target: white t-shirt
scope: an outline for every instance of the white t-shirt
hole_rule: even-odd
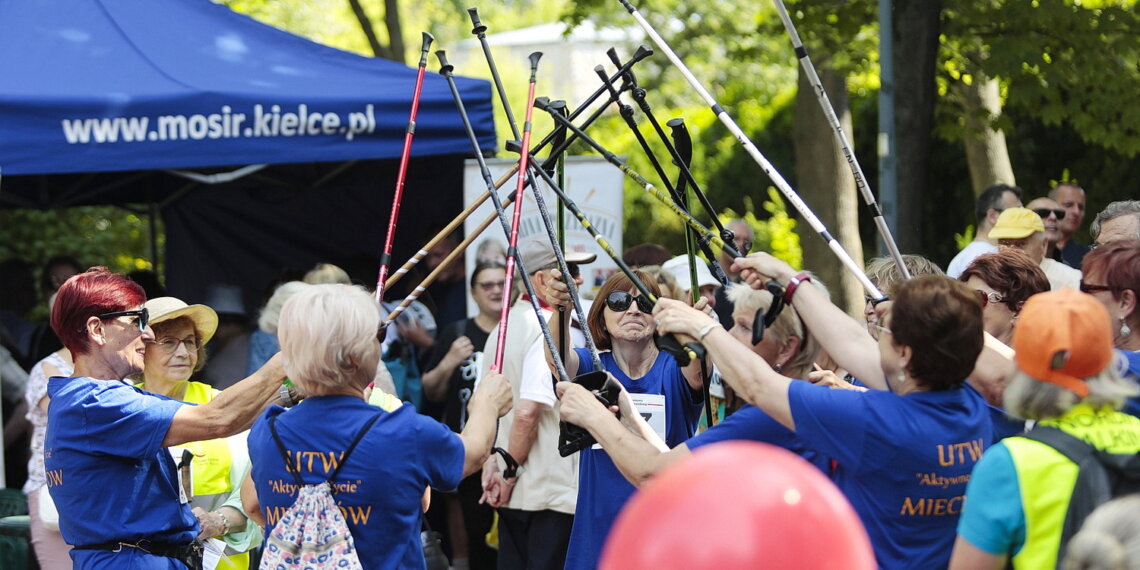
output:
[[[968,245],[954,257],[948,266],[946,273],[950,278],[957,279],[965,271],[975,258],[981,255],[991,253],[996,253],[998,250],[996,246],[986,241],[973,241]]]

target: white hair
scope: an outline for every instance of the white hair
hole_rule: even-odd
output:
[[[1037,380],[1018,369],[1009,381],[1003,393],[1003,405],[1008,412],[1023,419],[1042,419],[1059,417],[1082,400],[1077,394],[1058,385]],[[1117,365],[1111,363],[1098,374],[1084,380],[1088,386],[1088,395],[1083,401],[1096,406],[1109,405],[1118,410],[1127,398],[1135,395],[1139,392],[1135,383],[1122,378]]]
[[[1063,570],[1140,570],[1140,494],[1131,494],[1108,501],[1097,507],[1085,520],[1079,532],[1070,539],[1062,566]]]
[[[269,334],[276,334],[278,329],[278,324],[280,313],[287,300],[296,293],[310,286],[309,284],[299,281],[289,281],[278,286],[274,291],[272,295],[260,312],[258,320],[258,325],[261,330]]]
[[[380,309],[374,298],[361,287],[339,284],[321,284],[309,286],[290,297],[281,310],[278,334],[287,376],[296,383],[302,392],[312,395],[325,393],[347,385],[358,385],[362,387],[373,379],[379,358],[379,346],[377,332],[380,321]]]

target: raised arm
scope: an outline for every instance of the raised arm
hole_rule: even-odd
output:
[[[512,405],[512,392],[508,381],[503,375],[496,373],[487,373],[481,379],[468,404],[468,420],[459,436],[463,443],[465,452],[463,478],[479,470],[489,455],[494,442],[497,420],[508,412]]]
[[[659,331],[670,333],[688,335],[701,341],[721,372],[723,379],[745,400],[760,408],[777,421],[790,429],[795,429],[788,399],[788,385],[792,380],[777,373],[761,358],[731,336],[715,319],[678,301],[667,299],[660,299],[653,313]],[[713,326],[702,337],[701,332],[708,324]]]
[[[550,322],[550,326],[554,346],[561,346],[562,337],[569,334],[569,316],[573,308],[568,286],[560,279],[561,275],[557,269],[552,271],[555,278],[546,280],[546,300],[555,309]],[[563,362],[568,376],[573,379],[578,373],[580,363],[577,354],[573,349],[569,349],[563,357]],[[545,347],[544,351],[551,374],[557,376],[557,371],[549,347]],[[556,309],[560,307],[566,310],[560,311]]]
[[[249,428],[258,415],[271,404],[279,400],[278,391],[285,377],[279,352],[252,375],[219,393],[215,398],[206,404],[182,406],[176,413],[163,441],[163,447],[175,446],[185,443],[227,437]]]
[[[880,364],[877,343],[866,330],[865,325],[851,317],[832,303],[819,291],[812,287],[799,286],[795,288],[792,298],[793,305],[806,326],[834,361],[866,385],[873,388],[883,390],[887,389]],[[732,265],[733,270],[741,271],[744,278],[752,288],[761,289],[768,279],[774,279],[785,287],[798,273],[789,265],[765,252],[750,254],[747,258],[737,258]]]
[[[627,392],[623,388],[619,401],[622,419],[618,420],[611,409],[607,409],[581,385],[561,381],[556,387],[560,399],[559,410],[561,419],[587,429],[604,448],[619,470],[634,486],[640,486],[666,466],[690,454],[689,449],[683,443],[671,451],[634,408]]]

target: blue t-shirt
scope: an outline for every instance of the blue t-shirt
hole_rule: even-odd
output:
[[[586,449],[580,452],[578,499],[565,566],[568,569],[595,569],[607,535],[618,513],[635,489],[624,477],[604,450]],[[604,352],[600,355],[604,369],[609,372],[631,393],[664,395],[666,420],[666,443],[671,448],[689,439],[695,431],[701,409],[701,394],[691,389],[674,357],[661,352],[650,369],[642,378],[632,379],[618,368],[611,352]],[[593,362],[587,349],[576,348],[580,364],[579,375],[594,371]]]
[[[189,506],[180,502],[175,464],[169,452],[162,444],[177,410],[187,404],[147,393],[119,381],[97,380],[84,377],[52,377],[47,385],[50,401],[44,454],[48,488],[61,516],[60,531],[66,543],[79,546],[100,544],[112,541],[136,542],[144,538],[157,542],[187,544],[195,538],[200,528]],[[171,558],[147,554],[135,548],[125,548],[119,553],[101,550],[75,549],[70,552],[76,566],[82,568],[185,568],[181,563]]]
[[[810,446],[839,461],[833,478],[859,515],[869,535],[880,568],[937,568],[947,566],[970,472],[991,442],[993,429],[986,403],[975,391],[962,388],[942,391],[913,393],[902,396],[890,392],[834,390],[804,382],[790,382],[788,395],[797,433]]]
[[[1127,361],[1127,368],[1124,375],[1128,378],[1135,382],[1140,383],[1140,351],[1129,351],[1117,349],[1117,352],[1124,356]],[[1134,396],[1126,400],[1120,411],[1136,417],[1140,417],[1140,396]]]
[[[275,428],[307,485],[325,482],[342,455],[367,420],[380,413],[382,417],[369,429],[333,482],[336,502],[341,506],[364,568],[426,568],[420,540],[422,495],[428,486],[447,491],[458,487],[464,466],[464,447],[460,439],[444,425],[428,417],[417,414],[412,406],[406,405],[387,413],[353,396],[320,396],[308,398],[287,411],[275,405],[255,422],[248,439],[253,478],[266,524],[266,537],[296,497],[294,476],[287,469],[270,431],[267,418],[280,415]]]
[[[1006,412],[1003,408],[991,405],[987,401],[986,404],[994,430],[992,440],[995,443],[1007,437],[1021,434],[1025,432],[1025,420],[1013,417]],[[963,383],[963,388],[975,392],[984,402],[984,398],[969,382]]]
[[[746,404],[723,421],[690,439],[686,444],[689,449],[694,451],[701,446],[724,441],[735,440],[757,441],[778,446],[795,453],[818,468],[825,474],[830,475],[829,462],[828,458],[812,449],[798,434],[782,425],[762,410],[750,404]]]

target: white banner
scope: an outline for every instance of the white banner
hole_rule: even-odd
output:
[[[567,157],[565,164],[565,184],[567,193],[594,227],[620,256],[623,250],[622,237],[623,204],[622,193],[623,173],[600,157]],[[566,250],[571,251],[596,253],[598,259],[592,264],[581,266],[581,274],[584,279],[582,294],[591,299],[594,293],[608,277],[617,271],[617,266],[588,233],[568,209],[565,214]],[[480,251],[505,253],[508,241],[499,222],[494,221],[465,252],[466,277],[468,284]],[[529,238],[548,238],[532,191],[528,186],[523,206],[518,239],[520,244]],[[486,183],[475,160],[467,160],[465,164],[464,183],[464,203],[468,205],[486,191]],[[464,233],[469,236],[494,210],[490,199],[465,220]],[[493,159],[487,161],[493,180],[497,180],[518,161],[507,159]],[[558,202],[555,193],[540,182],[547,208],[555,224]],[[498,192],[503,199],[514,193],[518,180],[513,176]],[[468,303],[468,314],[475,314],[477,310],[469,296]],[[507,208],[508,220],[513,211],[513,204]]]

